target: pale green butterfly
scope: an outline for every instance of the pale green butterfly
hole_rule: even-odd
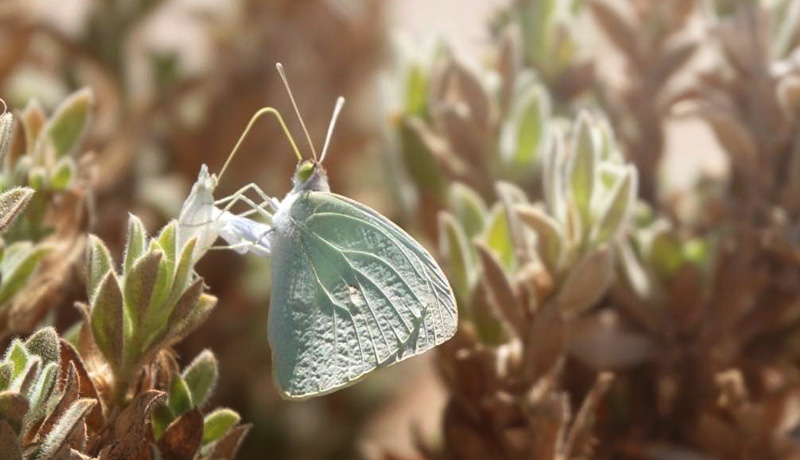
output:
[[[213,193],[217,180],[204,166],[179,216],[178,237],[180,243],[196,236],[200,253],[210,248],[217,236],[222,236],[237,251],[272,257],[272,285],[268,326],[268,339],[272,349],[274,382],[281,396],[288,399],[303,399],[329,393],[353,384],[371,372],[419,354],[450,339],[456,331],[458,320],[456,305],[452,290],[444,274],[431,255],[400,227],[369,207],[343,196],[331,193],[325,170],[322,166],[343,99],[339,97],[319,160],[301,117],[300,121],[312,151],[314,160],[303,160],[279,113],[268,107],[258,112],[243,133],[242,139],[260,114],[271,113],[278,118],[300,161],[293,177],[293,188],[281,202],[270,198],[252,183],[224,200],[213,201]],[[251,210],[243,215],[230,214],[229,209],[238,200],[251,205]],[[244,196],[246,190],[254,190],[263,201],[259,204]],[[260,224],[246,217],[256,211],[269,222]],[[279,63],[278,68],[296,112],[297,107]],[[241,143],[240,139],[223,168],[223,172]],[[215,207],[226,203],[225,210]]]

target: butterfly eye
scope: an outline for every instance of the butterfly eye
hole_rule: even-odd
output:
[[[301,183],[305,183],[309,179],[313,173],[315,169],[314,163],[310,162],[304,162],[298,169],[296,174],[298,179]]]

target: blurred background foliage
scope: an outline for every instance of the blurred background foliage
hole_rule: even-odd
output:
[[[372,0],[70,0],[56,6],[48,0],[0,2],[0,94],[15,117],[0,117],[0,140],[10,139],[0,174],[3,243],[0,264],[0,333],[9,351],[0,367],[0,389],[26,395],[19,423],[0,435],[16,439],[27,455],[41,455],[40,439],[64,439],[96,456],[124,423],[152,424],[151,440],[163,454],[209,458],[231,454],[244,436],[238,458],[537,459],[620,458],[798,458],[800,452],[800,4],[795,0],[518,0],[408,5]],[[345,391],[302,403],[281,402],[272,386],[266,332],[269,262],[210,252],[194,267],[198,273],[160,285],[159,303],[135,301],[137,280],[178,266],[183,253],[171,225],[202,163],[217,171],[252,114],[265,104],[277,107],[300,133],[274,66],[283,62],[313,139],[322,139],[337,95],[349,100],[335,134],[328,169],[333,189],[376,208],[421,239],[445,268],[459,303],[459,333],[439,350],[378,374]],[[220,197],[254,181],[279,198],[287,191],[294,160],[277,124],[262,123],[220,185]],[[453,24],[465,42],[414,32],[438,19]],[[157,308],[165,314],[108,335],[123,318]],[[92,376],[93,388],[69,396],[71,374]],[[75,426],[56,428],[49,406],[74,415]],[[188,305],[200,316],[178,325],[171,315]],[[74,444],[75,427],[82,426],[89,443]],[[180,438],[194,450],[170,450]],[[48,325],[26,341],[13,340]],[[15,369],[4,382],[2,366]]]

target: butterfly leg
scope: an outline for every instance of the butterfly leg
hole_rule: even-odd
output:
[[[231,195],[227,197],[217,200],[214,204],[218,206],[225,204],[223,211],[228,211],[239,202],[245,202],[251,209],[240,214],[241,217],[246,217],[255,213],[259,213],[263,217],[266,215],[271,217],[264,207],[269,207],[273,211],[277,210],[276,200],[270,197],[254,183],[249,183]],[[257,194],[262,201],[258,205],[244,194],[251,190]]]
[[[266,231],[261,233],[255,240],[251,241],[246,241],[230,245],[221,245],[213,246],[208,250],[232,250],[236,251],[243,250],[247,252],[246,250],[251,248],[256,247],[263,243],[264,239],[271,234],[275,230],[272,228]]]

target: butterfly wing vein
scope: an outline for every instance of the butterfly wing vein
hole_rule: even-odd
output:
[[[295,200],[289,211],[293,223],[288,230],[278,231],[274,241],[272,298],[269,323],[269,338],[273,353],[273,369],[277,387],[288,398],[303,398],[326,393],[351,384],[372,370],[385,367],[425,351],[449,339],[456,332],[457,312],[451,288],[438,266],[425,249],[389,220],[367,207],[339,195],[311,191]]]

